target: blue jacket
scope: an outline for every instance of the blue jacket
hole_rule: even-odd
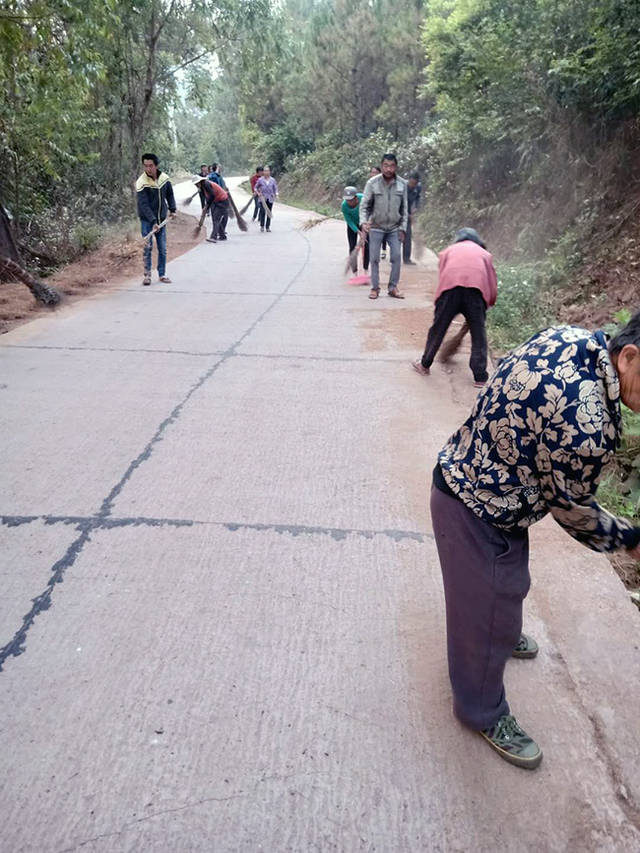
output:
[[[439,453],[439,465],[445,486],[482,520],[501,529],[524,530],[549,512],[570,535],[598,552],[633,547],[640,543],[640,528],[610,514],[597,503],[595,496],[602,469],[611,460],[622,436],[619,379],[610,359],[605,334],[562,325],[541,332],[504,358],[478,399],[470,416]]]
[[[167,216],[167,211],[176,212],[176,206],[171,181],[166,173],[159,171],[155,180],[144,173],[138,178],[136,185],[137,207],[139,219],[154,224],[160,224]]]
[[[217,171],[214,171],[208,175],[208,180],[209,180],[217,184],[226,190],[227,188],[226,184],[223,178]]]

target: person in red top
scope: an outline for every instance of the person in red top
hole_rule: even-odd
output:
[[[254,174],[250,178],[250,185],[251,191],[254,197],[254,210],[252,220],[254,221],[258,218],[260,207],[259,197],[255,191],[255,185],[258,179],[263,176],[263,166],[258,166]]]
[[[497,278],[491,256],[474,228],[462,228],[457,232],[455,242],[439,254],[439,274],[438,287],[434,298],[435,306],[434,320],[428,334],[425,349],[421,359],[412,363],[413,368],[423,375],[429,374],[431,365],[452,321],[457,314],[462,314],[469,325],[472,346],[469,364],[477,387],[484,385],[488,378],[487,363],[486,310],[495,304],[497,296]]]
[[[228,211],[229,205],[228,201],[229,195],[227,191],[217,184],[201,176],[197,176],[192,182],[197,186],[199,192],[204,196],[206,209],[211,212],[212,226],[211,236],[205,239],[209,242],[215,243],[220,239],[226,239],[224,232],[224,227],[228,217]]]

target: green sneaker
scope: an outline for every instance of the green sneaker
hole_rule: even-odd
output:
[[[534,769],[540,764],[543,754],[539,747],[521,728],[513,715],[503,715],[493,727],[479,732],[505,761],[526,769]]]
[[[538,654],[539,649],[536,641],[532,638],[525,634],[521,634],[520,639],[513,651],[512,656],[516,658],[528,659],[533,658]]]

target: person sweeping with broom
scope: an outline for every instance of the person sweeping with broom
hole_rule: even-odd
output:
[[[229,201],[229,193],[219,185],[201,176],[196,176],[192,181],[198,190],[205,197],[205,204],[202,219],[197,229],[199,231],[203,220],[207,213],[211,213],[212,228],[210,237],[206,238],[208,242],[216,243],[220,239],[227,239],[224,227],[228,217]]]
[[[278,189],[276,181],[271,175],[270,166],[266,165],[263,169],[263,175],[256,181],[254,189],[258,197],[260,203],[259,220],[261,232],[265,231],[269,232],[271,227],[273,205],[278,195]]]
[[[158,268],[159,282],[170,283],[170,278],[166,276],[167,243],[165,225],[169,215],[173,219],[176,214],[176,205],[171,182],[167,174],[158,168],[159,158],[153,153],[144,153],[141,158],[144,170],[136,182],[137,210],[141,223],[141,231],[143,238],[150,238],[145,240],[143,249],[144,269],[143,285],[151,285],[152,248],[153,236],[155,234],[158,253]]]
[[[359,207],[364,194],[358,193],[356,187],[348,186],[344,188],[341,210],[347,226],[347,234],[351,271],[356,275],[358,266],[356,247],[359,241],[364,241],[363,258],[363,266],[365,273],[369,268],[369,247],[366,235],[362,234],[359,222]]]
[[[430,504],[432,526],[442,572],[446,607],[447,649],[454,713],[461,723],[480,734],[502,759],[521,768],[534,770],[542,761],[542,750],[513,715],[505,693],[504,670],[510,657],[533,660],[539,651],[535,639],[522,632],[524,602],[530,587],[528,528],[549,513],[568,534],[592,550],[602,552],[625,551],[632,558],[640,561],[640,527],[625,519],[615,517],[598,504],[596,494],[601,475],[621,444],[623,425],[621,405],[640,413],[640,310],[611,340],[603,332],[563,325],[541,331],[506,356],[476,401],[472,413],[441,449],[433,475]],[[564,720],[572,726],[561,748],[568,756],[585,749],[580,723]],[[606,634],[597,647],[611,670],[616,666],[614,647],[607,647]],[[537,685],[528,692],[533,701],[523,712],[535,720],[541,693]],[[584,642],[578,623],[569,636],[576,643]],[[538,682],[551,669],[544,665],[534,676]],[[606,707],[607,714],[615,715],[615,708]]]
[[[421,359],[412,362],[413,368],[422,375],[428,375],[434,359],[452,321],[457,314],[463,314],[470,330],[472,347],[469,365],[473,374],[474,386],[482,387],[488,379],[487,364],[488,351],[486,331],[486,310],[495,304],[497,296],[497,278],[491,255],[476,231],[472,228],[462,228],[456,234],[455,242],[440,253],[438,286],[435,296],[435,312],[433,322],[428,334],[425,349]]]

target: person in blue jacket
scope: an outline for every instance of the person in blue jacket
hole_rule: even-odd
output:
[[[153,153],[145,153],[141,157],[144,171],[136,181],[137,210],[141,223],[141,236],[146,237],[153,232],[156,240],[158,255],[158,274],[160,282],[170,283],[170,279],[166,274],[167,243],[166,227],[161,226],[169,216],[174,219],[176,212],[176,205],[172,185],[168,175],[158,168],[158,157]],[[143,251],[144,267],[143,285],[151,285],[152,249],[153,236],[145,242]]]

